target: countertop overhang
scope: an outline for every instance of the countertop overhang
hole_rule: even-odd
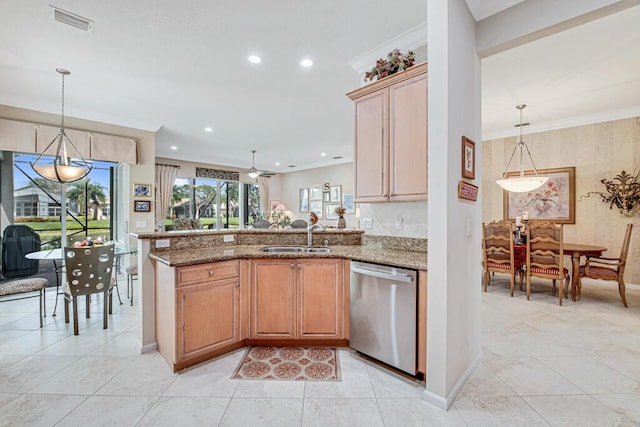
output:
[[[324,253],[269,253],[260,251],[267,245],[229,245],[225,246],[187,249],[157,251],[149,253],[150,258],[163,263],[171,267],[178,267],[235,259],[250,259],[259,258],[282,259],[303,258],[307,259],[320,258],[341,258],[419,270],[427,270],[427,253],[358,245],[339,245],[329,246],[332,252]]]

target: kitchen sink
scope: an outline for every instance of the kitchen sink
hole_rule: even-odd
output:
[[[294,246],[269,246],[261,249],[261,252],[276,253],[326,253],[331,252],[331,249],[326,247],[316,247]]]

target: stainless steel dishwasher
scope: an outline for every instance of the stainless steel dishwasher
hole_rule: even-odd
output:
[[[416,375],[416,356],[417,292],[416,271],[375,264],[352,261],[350,272],[350,346],[357,351],[404,371],[412,375]]]

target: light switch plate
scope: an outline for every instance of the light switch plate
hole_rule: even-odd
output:
[[[234,235],[224,235],[223,237],[223,241],[226,242],[233,242],[234,240]]]
[[[372,223],[372,218],[362,218],[362,223],[363,229],[371,229],[373,228]]]

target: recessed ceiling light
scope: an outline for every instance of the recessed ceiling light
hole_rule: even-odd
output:
[[[320,155],[323,157],[325,157],[327,154],[324,152],[323,151]]]
[[[208,126],[204,128],[204,131],[207,132],[213,132],[213,128],[209,126]]]
[[[307,68],[312,66],[313,65],[313,61],[309,59],[303,59],[300,63],[300,65]]]
[[[170,149],[172,150],[176,150],[179,148],[176,146],[170,146]]]
[[[276,162],[275,164],[276,166],[280,166],[280,162]]]
[[[260,63],[262,58],[256,55],[252,55],[248,57],[249,62],[256,64]]]

